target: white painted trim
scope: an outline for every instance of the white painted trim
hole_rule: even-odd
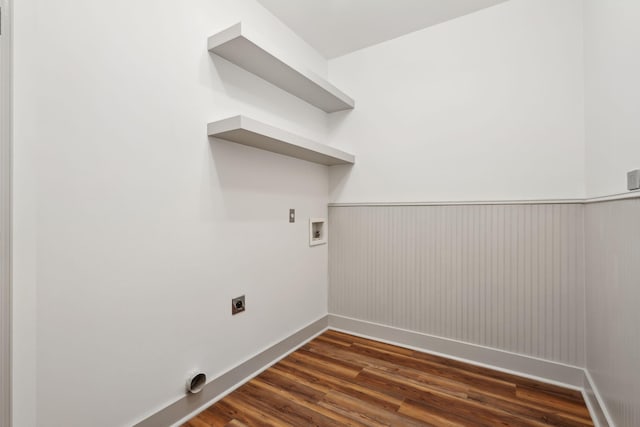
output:
[[[584,372],[582,368],[496,349],[393,327],[332,314],[329,314],[329,329],[337,330],[363,337],[463,362],[576,390],[582,390],[584,386]]]
[[[469,205],[517,205],[552,204],[580,204],[584,203],[584,199],[550,199],[544,200],[497,200],[493,201],[489,200],[485,201],[444,201],[422,202],[373,202],[351,203],[329,203],[329,207],[384,207],[389,206],[393,207],[402,206],[453,206],[460,205],[464,206]]]
[[[414,206],[455,206],[460,205],[464,206],[471,205],[529,205],[552,204],[587,204],[630,199],[640,198],[640,191],[633,191],[633,192],[617,194],[592,198],[558,199],[542,199],[520,200],[497,200],[475,201],[443,201],[421,202],[375,202],[341,203],[329,203],[329,207],[359,207]]]
[[[12,356],[11,352],[12,342],[11,330],[12,326],[12,286],[11,275],[12,253],[12,114],[13,87],[12,82],[12,59],[13,55],[12,34],[12,7],[11,0],[1,0],[0,4],[2,8],[2,34],[0,38],[2,57],[0,75],[0,177],[0,427],[10,427],[12,423]]]
[[[328,326],[328,316],[323,316],[290,336],[249,358],[218,377],[208,382],[200,393],[187,395],[135,424],[134,427],[179,426],[231,392],[327,330]]]
[[[208,136],[217,138],[236,143],[312,162],[329,166],[347,164],[354,164],[355,156],[337,149],[302,137],[242,115],[237,115],[228,118],[209,123],[207,127]]]
[[[613,194],[615,195],[601,196],[592,198],[588,198],[583,201],[587,204],[594,203],[598,203],[612,201],[631,199],[640,198],[640,191],[636,190],[634,191],[625,193]]]
[[[586,403],[596,427],[615,427],[613,420],[600,393],[599,392],[593,379],[587,369],[584,370],[585,375],[583,395]]]

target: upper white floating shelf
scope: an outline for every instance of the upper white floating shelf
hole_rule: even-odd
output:
[[[311,72],[298,70],[262,47],[256,39],[249,39],[240,22],[208,38],[208,50],[218,55],[307,102],[329,113],[354,108],[354,100],[325,80]]]
[[[208,135],[214,137],[249,146],[284,155],[329,166],[344,164],[354,164],[356,158],[348,153],[304,138],[244,116],[238,115],[208,124]]]

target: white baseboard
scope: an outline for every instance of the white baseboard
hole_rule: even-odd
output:
[[[582,390],[584,385],[584,372],[582,368],[549,361],[491,348],[403,329],[341,316],[329,314],[329,328],[339,330],[372,339],[454,359],[480,366],[578,390]]]
[[[444,338],[336,315],[330,314],[321,318],[208,383],[200,393],[193,395],[187,395],[135,425],[137,427],[178,426],[222,398],[328,329],[335,330],[461,361],[480,366],[568,388],[582,391],[584,397],[596,427],[614,427],[592,379],[586,370],[577,367]]]
[[[187,395],[133,426],[138,427],[178,426],[208,407],[265,370],[326,330],[328,326],[328,315],[323,317],[303,328],[297,332],[263,351],[220,376],[212,380],[197,394]]]
[[[586,368],[585,370],[584,386],[583,395],[586,403],[596,427],[616,427],[597,388],[593,379]]]

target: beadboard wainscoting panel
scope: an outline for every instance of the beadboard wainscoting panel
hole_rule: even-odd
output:
[[[640,199],[635,199],[588,204],[585,211],[586,249],[586,305],[587,315],[586,366],[597,390],[604,401],[609,416],[616,426],[640,426],[640,310],[640,237]]]
[[[329,248],[330,263],[329,313],[335,314],[577,366],[584,366],[584,206],[580,204],[554,204],[506,205],[385,206],[330,206]]]

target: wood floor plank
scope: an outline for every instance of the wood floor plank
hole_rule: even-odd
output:
[[[287,359],[296,363],[304,365],[310,365],[327,373],[343,378],[354,378],[362,368],[354,364],[330,358],[325,355],[303,349],[299,349],[294,353],[288,356]]]
[[[291,380],[299,382],[309,387],[321,392],[326,393],[333,389],[332,381],[341,382],[342,380],[323,373],[305,369],[305,368],[297,364],[292,363],[284,359],[269,369],[275,371],[282,376]]]
[[[482,404],[498,407],[507,412],[513,415],[530,419],[540,422],[544,424],[554,426],[578,427],[590,424],[590,420],[580,419],[579,421],[570,419],[565,416],[557,415],[552,409],[533,404],[530,402],[522,402],[516,399],[507,399],[502,396],[493,395],[474,391],[469,391],[468,399],[484,403]]]
[[[339,392],[329,392],[319,404],[331,408],[355,419],[366,421],[375,425],[381,425],[388,426],[390,425],[412,427],[419,427],[430,426],[430,424],[413,419],[398,412],[387,411],[374,405],[369,404]]]
[[[572,401],[562,400],[554,396],[551,396],[547,393],[542,392],[536,389],[532,389],[527,387],[518,387],[516,391],[516,396],[524,400],[530,401],[551,407],[560,412],[571,414],[585,418],[589,418],[589,412],[585,405],[581,405]]]
[[[258,386],[263,387],[267,390],[293,402],[319,414],[329,418],[338,425],[343,426],[348,426],[359,427],[364,425],[362,424],[339,414],[319,405],[318,404],[320,400],[310,401],[299,396],[279,388],[277,386],[257,380],[258,381],[251,381]],[[318,425],[331,425],[327,423],[321,423]]]
[[[312,369],[298,366],[290,366],[287,361],[282,361],[283,367],[287,367],[296,372],[301,381],[308,381],[310,377],[316,381],[320,381],[330,386],[326,392],[333,391],[339,391],[357,398],[363,401],[394,411],[398,409],[403,400],[377,391],[355,382],[351,382],[338,378],[332,377]]]
[[[533,420],[520,417],[515,417],[502,409],[471,400],[451,394],[441,392],[435,389],[410,383],[403,378],[399,378],[388,374],[365,369],[358,378],[374,387],[386,387],[396,393],[407,396],[405,404],[410,401],[414,406],[418,405],[427,406],[435,413],[439,409],[444,417],[451,410],[457,415],[456,420],[466,420],[467,425],[480,419],[498,421],[500,425],[517,425],[530,426],[539,425]]]
[[[224,399],[216,403],[214,406],[230,416],[233,419],[237,420],[250,427],[258,427],[278,425],[286,425],[277,418],[273,418],[266,414],[262,414],[258,409],[248,405],[235,395],[229,395]]]
[[[429,420],[438,426],[455,427],[461,426],[463,427],[483,425],[459,416],[455,413],[451,411],[445,411],[441,408],[434,409],[424,404],[415,403],[409,399],[401,407],[399,411],[402,414],[413,417],[414,419]]]
[[[286,393],[286,395],[301,401],[303,400],[309,402],[314,403],[321,399],[327,392],[319,391],[300,382],[292,380],[281,374],[276,370],[268,370],[257,376],[253,382],[251,383],[260,384],[264,383],[273,386],[274,392],[279,392]]]
[[[456,368],[447,368],[428,362],[423,362],[405,355],[394,355],[385,351],[381,351],[371,348],[366,349],[361,344],[354,344],[350,351],[337,348],[329,348],[317,343],[310,347],[310,352],[324,353],[335,360],[340,359],[359,364],[364,368],[388,369],[392,371],[398,369],[413,370],[416,374],[421,373],[429,374],[435,377],[456,382],[463,387],[473,386],[486,389],[491,389],[495,392],[500,392],[507,395],[515,395],[515,384],[473,373],[469,373]]]
[[[403,375],[409,381],[419,381],[423,383],[450,393],[462,396],[468,391],[469,385],[465,383],[445,378],[439,375],[434,375],[424,371],[405,367],[401,367],[394,363],[388,362],[385,360],[376,359],[346,352],[339,349],[325,347],[322,343],[313,345],[312,351],[316,351],[323,352],[334,358],[339,358],[351,360],[358,360],[365,369],[374,369],[388,372],[394,374]],[[515,390],[510,384],[508,390],[514,394]]]
[[[229,422],[233,420],[233,418],[221,412],[211,410],[211,408],[206,409],[206,410],[199,414],[197,418],[206,423],[207,425],[212,426],[226,425]]]
[[[579,403],[583,403],[583,398],[580,391],[566,388],[551,384],[542,383],[538,381],[522,377],[517,376],[513,374],[497,371],[459,361],[450,359],[440,356],[414,351],[413,356],[417,358],[434,362],[445,366],[457,368],[473,373],[481,374],[482,375],[529,388],[536,389],[542,392],[558,396],[567,400],[572,400]]]
[[[335,331],[327,331],[274,365],[182,426],[189,427],[325,426],[332,427],[431,426],[458,427],[462,426],[575,427],[594,426],[580,392],[493,370]]]
[[[380,349],[390,351],[397,354],[411,355],[415,352],[413,350],[397,346],[390,344],[372,340],[336,331],[329,330],[324,335],[335,341],[345,342],[351,344],[361,344],[366,345]]]
[[[198,417],[197,417],[184,424],[188,427],[209,427],[212,426],[208,423],[202,420]]]
[[[343,347],[347,348],[351,346],[351,342],[346,342],[342,340],[338,340],[326,334],[318,336],[313,340],[319,342],[324,342]]]
[[[316,418],[325,418],[319,415],[315,417],[302,406],[297,403],[274,394],[260,387],[254,382],[250,382],[238,390],[238,398],[241,398],[246,403],[258,409],[262,415],[281,420],[288,425],[299,426],[325,425],[332,426],[338,426],[328,419],[324,420],[326,424],[315,424]]]
[[[501,387],[506,389],[509,393],[514,390],[516,385],[514,383],[498,379],[457,368],[446,368],[439,364],[422,360],[413,356],[395,354],[382,350],[359,344],[354,344],[352,348],[353,352],[394,363],[400,366],[428,372],[468,384],[494,388]]]

